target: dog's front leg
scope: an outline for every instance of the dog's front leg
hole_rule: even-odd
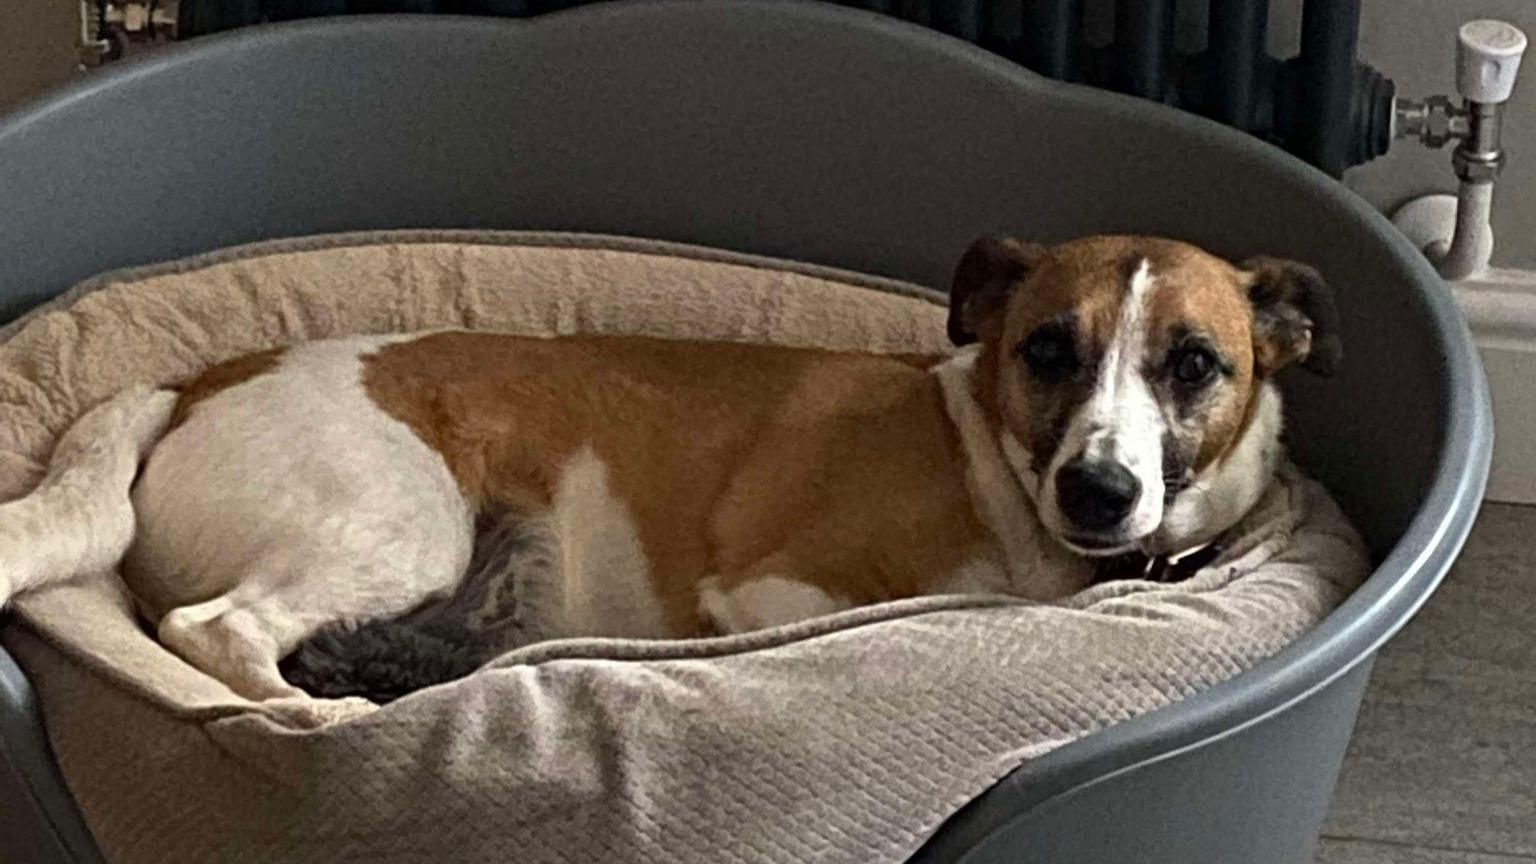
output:
[[[758,630],[814,618],[850,608],[853,604],[844,598],[836,597],[816,585],[785,572],[766,572],[743,576],[710,576],[700,582],[699,615],[707,630],[722,635]]]

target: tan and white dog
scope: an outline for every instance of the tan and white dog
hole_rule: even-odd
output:
[[[763,346],[599,337],[536,339],[467,331],[340,339],[252,355],[215,367],[178,392],[128,393],[87,414],[62,440],[42,488],[0,513],[0,596],[124,559],[124,575],[164,645],[251,699],[298,695],[279,672],[279,661],[316,630],[334,622],[394,616],[456,588],[487,515],[541,522],[559,542],[554,580],[542,593],[553,635],[686,637],[759,628],[894,598],[949,592],[1000,592],[1048,601],[1079,590],[1094,578],[1094,558],[1135,550],[1164,557],[1209,544],[1257,503],[1280,460],[1281,404],[1271,376],[1294,361],[1326,374],[1341,357],[1332,302],[1318,274],[1299,264],[1259,258],[1237,267],[1187,244],[1144,237],[1091,237],[1047,249],[1011,240],[980,239],[962,256],[953,281],[949,336],[961,349],[951,357],[881,357]],[[130,520],[119,505],[137,471]]]

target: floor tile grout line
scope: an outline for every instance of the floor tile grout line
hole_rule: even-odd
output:
[[[1353,842],[1409,849],[1418,849],[1426,851],[1474,855],[1503,859],[1513,862],[1536,862],[1536,855],[1478,849],[1382,838],[1323,833],[1319,839],[1346,842]]]

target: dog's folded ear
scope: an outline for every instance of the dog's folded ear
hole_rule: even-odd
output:
[[[1009,297],[1045,253],[1044,247],[1014,239],[988,236],[975,240],[959,261],[952,280],[947,330],[950,340],[957,346],[973,343],[985,333],[989,324],[999,320]]]
[[[1254,339],[1255,363],[1260,375],[1267,376],[1294,362],[1315,374],[1326,377],[1334,373],[1342,362],[1343,348],[1333,291],[1315,269],[1297,262],[1261,256],[1246,260],[1241,266],[1252,277],[1247,292],[1254,311]]]

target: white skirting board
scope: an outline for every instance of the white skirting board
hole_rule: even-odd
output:
[[[1487,500],[1536,505],[1536,271],[1495,269],[1475,279],[1453,284],[1456,300],[1465,315],[1483,359],[1491,389],[1495,420],[1495,446]]]

